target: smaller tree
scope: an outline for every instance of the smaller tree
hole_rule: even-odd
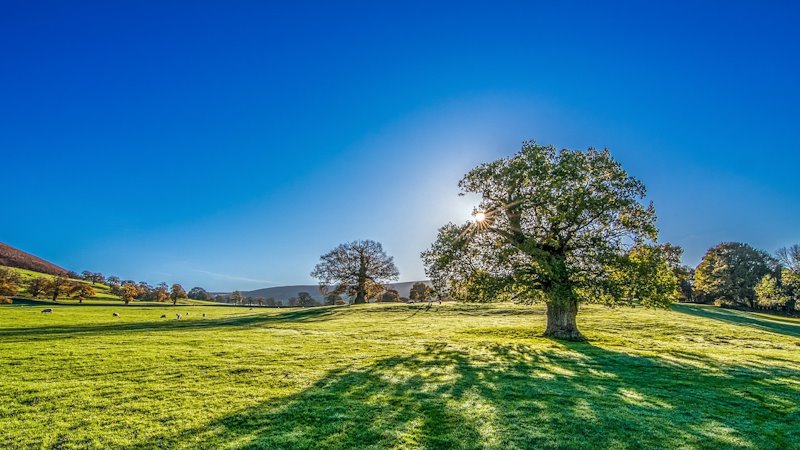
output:
[[[315,306],[315,301],[311,295],[307,292],[298,292],[297,298],[298,306],[305,307]]]
[[[186,292],[180,284],[176,283],[171,286],[170,293],[170,298],[173,302],[173,306],[177,304],[178,299],[186,298]]]
[[[240,291],[236,290],[231,293],[230,298],[229,296],[230,303],[235,304],[242,304],[244,300],[244,296],[243,295]]]
[[[119,290],[120,294],[119,295],[123,302],[127,305],[136,298],[139,293],[138,287],[135,283],[131,282],[126,282],[121,285]]]
[[[273,307],[277,306],[277,303],[274,297],[270,297],[264,300],[267,307]]]
[[[65,291],[68,286],[69,280],[59,275],[57,275],[48,280],[46,287],[46,291],[55,303],[59,296]]]
[[[379,298],[380,302],[397,302],[400,300],[400,296],[397,290],[393,289],[387,289]]]
[[[46,278],[40,277],[35,277],[29,279],[26,284],[26,289],[28,293],[32,298],[36,298],[45,293],[47,289],[48,282]]]
[[[0,296],[6,297],[10,297],[16,295],[19,289],[20,277],[17,273],[7,269],[0,268]]]
[[[719,244],[707,251],[702,260],[695,270],[694,283],[695,292],[704,302],[715,302],[725,305],[733,305],[756,308],[756,297],[755,288],[765,275],[774,273],[777,265],[775,260],[764,252],[742,243],[730,242]]]
[[[324,296],[324,299],[325,305],[333,305],[337,304],[338,301],[342,301],[342,299],[341,295],[334,293],[328,293],[328,294]]]
[[[434,295],[432,287],[427,284],[423,282],[417,282],[412,285],[410,292],[409,299],[417,301],[422,301],[426,300],[430,298]]]
[[[198,300],[203,300],[208,301],[214,298],[206,290],[201,287],[193,287],[188,293],[188,298]]]
[[[354,304],[364,304],[370,296],[370,286],[379,285],[387,281],[397,279],[399,273],[391,257],[386,254],[380,243],[369,240],[363,240],[340,245],[321,257],[321,261],[315,267],[311,275],[320,280],[320,289],[326,294],[330,286],[334,286],[332,292],[338,294],[346,293],[355,296]]]
[[[292,307],[296,307],[299,306],[299,299],[296,297],[290,297],[288,300],[288,306]]]
[[[119,277],[115,276],[112,275],[107,278],[106,282],[110,287],[117,286],[121,285],[121,280]]]
[[[85,299],[96,295],[96,291],[93,286],[80,282],[71,282],[69,288],[69,296],[79,301],[80,304]]]
[[[152,296],[154,301],[160,302],[164,302],[169,299],[170,294],[168,286],[165,282],[161,282],[158,286],[156,286],[153,290]]]

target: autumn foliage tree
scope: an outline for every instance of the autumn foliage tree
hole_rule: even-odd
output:
[[[177,304],[178,299],[187,298],[187,294],[183,287],[180,284],[176,283],[171,286],[170,291],[170,299],[173,301],[173,305]]]
[[[321,257],[320,261],[310,275],[320,280],[320,288],[324,293],[347,294],[355,297],[354,304],[364,304],[369,296],[371,289],[392,280],[396,280],[399,274],[392,257],[386,254],[380,243],[370,240],[361,240],[340,245]]]
[[[666,258],[653,243],[657,237],[654,206],[644,202],[646,190],[642,182],[630,176],[607,150],[562,150],[528,141],[515,156],[480,165],[471,171],[458,183],[462,194],[477,194],[481,200],[475,211],[475,220],[459,225],[450,223],[441,228],[437,240],[422,255],[427,273],[439,293],[458,299],[474,301],[514,300],[541,301],[546,304],[546,336],[567,339],[582,339],[576,320],[579,304],[585,302],[666,306],[673,300],[675,281],[666,268]]]

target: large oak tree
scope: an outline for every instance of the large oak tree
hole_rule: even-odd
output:
[[[530,141],[524,143],[520,152],[512,157],[480,165],[466,174],[459,184],[462,194],[476,194],[480,196],[474,220],[461,225],[451,223],[442,227],[433,246],[422,254],[427,273],[439,293],[467,301],[489,301],[507,299],[545,302],[547,321],[545,336],[567,339],[583,339],[576,322],[579,302],[600,302],[608,304],[666,305],[676,297],[676,281],[659,246],[652,245],[657,237],[654,205],[644,203],[645,188],[642,182],[628,175],[607,150],[559,150]]]
[[[386,254],[380,243],[370,240],[361,240],[342,244],[321,257],[320,261],[310,275],[320,280],[320,289],[325,293],[341,294],[346,293],[355,297],[354,304],[366,303],[372,287],[396,280],[399,274],[392,257]]]

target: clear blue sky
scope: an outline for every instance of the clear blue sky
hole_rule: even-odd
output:
[[[696,264],[707,248],[721,241],[745,241],[768,251],[800,241],[800,15],[791,2],[625,2],[614,6],[564,2],[367,2],[345,6],[302,4],[267,6],[265,2],[68,2],[4,1],[0,7],[0,167],[3,195],[0,240],[75,270],[91,270],[154,283],[164,280],[218,291],[313,282],[308,274],[321,254],[342,242],[362,238],[378,239],[396,259],[403,281],[424,277],[418,254],[431,243],[440,224],[467,219],[471,201],[456,196],[458,178],[473,165],[514,153],[525,138],[569,148],[608,147],[630,173],[645,181],[658,212],[662,240],[685,246],[685,263]]]

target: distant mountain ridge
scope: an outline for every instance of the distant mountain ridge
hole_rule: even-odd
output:
[[[249,291],[242,291],[243,296],[258,298],[258,297],[269,298],[285,301],[292,297],[297,297],[298,293],[303,292],[307,292],[316,300],[322,301],[323,297],[319,290],[319,285],[316,284],[312,285],[296,285],[265,288]],[[430,280],[420,280],[418,281],[400,282],[386,284],[391,288],[397,290],[400,296],[409,298],[410,290],[414,283],[421,281],[431,286]]]
[[[43,259],[0,242],[0,266],[6,266],[29,270],[54,275],[65,275],[67,270]]]

